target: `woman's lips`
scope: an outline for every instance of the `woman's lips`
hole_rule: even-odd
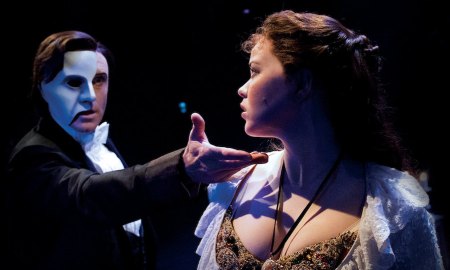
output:
[[[243,104],[241,102],[240,106],[243,111],[241,114],[241,117],[245,119],[245,117],[247,114],[246,110]]]

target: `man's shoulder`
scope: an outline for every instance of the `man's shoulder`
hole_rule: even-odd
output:
[[[11,152],[10,156],[10,160],[14,158],[19,152],[30,147],[42,147],[57,148],[56,144],[36,131],[36,128],[33,128],[25,135],[20,139]]]
[[[26,135],[22,137],[12,150],[9,155],[8,165],[26,162],[30,162],[34,163],[50,159],[55,159],[72,160],[76,157],[76,160],[82,160],[81,148],[77,150],[70,150],[74,147],[69,147],[74,143],[65,141],[60,142],[56,142],[37,131],[35,127],[26,134]],[[65,146],[65,149],[61,148]]]

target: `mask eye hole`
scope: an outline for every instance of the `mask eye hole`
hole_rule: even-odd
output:
[[[74,88],[78,88],[82,85],[83,81],[81,78],[73,77],[66,79],[66,84],[70,87]]]

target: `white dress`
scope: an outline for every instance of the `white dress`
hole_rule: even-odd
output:
[[[351,269],[428,269],[444,269],[441,255],[438,246],[433,217],[425,208],[429,202],[428,196],[416,179],[407,173],[392,168],[372,163],[368,163],[367,168],[366,180],[367,192],[366,203],[364,207],[357,238],[346,257],[336,269],[346,270]],[[210,270],[219,269],[216,259],[215,247],[217,234],[221,226],[224,215],[233,197],[235,191],[239,183],[252,167],[250,166],[234,174],[229,182],[208,185],[208,194],[210,202],[199,221],[195,233],[197,237],[202,238],[196,252],[201,257],[197,269],[202,270]],[[260,177],[255,177],[253,181],[265,181],[270,183],[279,177],[284,151],[269,152],[269,163],[257,165],[253,173],[258,173]]]

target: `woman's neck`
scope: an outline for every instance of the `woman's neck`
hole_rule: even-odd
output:
[[[336,140],[334,130],[329,119],[322,108],[317,103],[311,102],[311,104],[304,104],[311,107],[306,110],[310,113],[303,113],[301,117],[291,125],[291,129],[287,131],[281,139],[285,148],[285,154],[284,159],[287,177],[285,183],[307,188],[310,185],[312,189],[317,185],[318,179],[322,179],[337,158],[341,150]]]

